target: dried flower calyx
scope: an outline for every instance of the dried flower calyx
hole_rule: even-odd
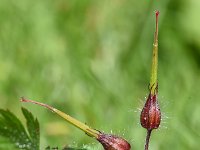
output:
[[[140,120],[142,127],[147,128],[145,129],[150,130],[157,129],[159,127],[161,120],[161,114],[157,98],[157,92],[154,94],[152,94],[150,93],[147,99],[143,109],[142,110],[140,118]]]
[[[124,139],[120,137],[114,135],[108,134],[100,133],[98,138],[97,139],[103,146],[105,150],[130,150],[131,148],[130,144]]]

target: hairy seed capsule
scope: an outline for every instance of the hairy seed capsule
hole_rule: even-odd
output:
[[[159,127],[161,120],[161,114],[157,99],[157,94],[149,94],[149,95],[143,109],[142,110],[140,117],[140,120],[142,127],[147,128],[145,129],[150,130],[157,129]]]
[[[113,135],[108,134],[100,133],[98,139],[97,139],[103,146],[105,150],[130,150],[131,148],[130,144],[124,139],[120,137]]]

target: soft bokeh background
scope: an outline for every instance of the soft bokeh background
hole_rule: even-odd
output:
[[[89,0],[36,0],[32,1],[22,0],[18,1],[12,0],[0,0],[0,108],[9,109],[23,120],[19,98],[22,96],[49,104],[90,125],[95,128],[108,133],[114,133],[124,137],[130,141],[133,149],[139,150],[143,149],[146,132],[139,124],[139,110],[142,106],[148,93],[148,85],[150,74],[153,35],[155,27],[154,9],[160,9],[159,32],[159,100],[162,110],[163,120],[159,130],[152,133],[150,149],[155,150],[168,150],[172,148],[176,150],[197,150],[200,146],[200,77],[200,22],[199,18],[200,10],[200,0],[185,1],[177,0],[139,0],[103,0],[99,1]],[[62,147],[68,145],[83,147],[84,143],[92,149],[102,149],[98,143],[54,114],[39,106],[28,104],[22,104],[27,108],[39,119],[41,128],[41,150],[49,145]]]

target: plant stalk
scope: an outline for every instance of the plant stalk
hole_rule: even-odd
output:
[[[148,150],[149,146],[149,143],[152,130],[147,130],[146,141],[145,146],[145,150]]]

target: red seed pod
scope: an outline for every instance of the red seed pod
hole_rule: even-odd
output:
[[[32,103],[45,107],[54,112],[66,120],[73,125],[85,132],[87,135],[92,137],[99,141],[103,146],[105,150],[130,150],[131,147],[129,143],[124,139],[120,137],[114,135],[106,134],[103,133],[97,130],[91,128],[85,124],[81,122],[59,110],[55,108],[44,103],[39,102],[31,100],[26,99],[22,97],[21,100],[21,102],[28,102]]]
[[[157,94],[152,94],[150,93],[145,104],[143,109],[142,110],[140,117],[140,121],[142,126],[143,127],[150,131],[150,130],[157,129],[159,127],[161,120],[161,113],[158,103],[157,98]]]
[[[97,139],[103,146],[105,150],[129,150],[131,149],[131,145],[124,139],[120,137],[113,135],[108,134],[100,133],[98,139]]]

